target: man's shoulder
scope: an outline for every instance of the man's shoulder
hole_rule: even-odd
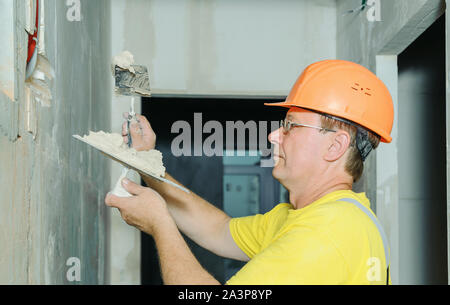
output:
[[[276,205],[270,210],[263,215],[267,217],[267,218],[276,217],[284,217],[288,214],[289,210],[293,210],[293,206],[289,203],[280,203]]]
[[[334,196],[324,201],[319,203],[315,208],[311,209],[312,212],[324,212],[333,214],[334,213],[338,213],[339,216],[343,213],[348,213],[353,214],[355,213],[360,214],[361,210],[360,206],[370,211],[370,202],[367,198],[364,193],[357,194],[351,191],[346,193],[340,194],[338,196]]]
[[[268,212],[272,212],[287,211],[293,209],[293,208],[292,204],[288,203],[280,203],[276,205]]]
[[[315,226],[317,229],[324,230],[332,230],[339,227],[342,228],[354,229],[371,222],[367,216],[359,207],[352,203],[347,201],[342,201],[342,199],[332,199],[306,210],[302,213],[298,213],[298,217],[296,217],[296,222],[300,225],[307,225],[311,227]]]
[[[280,203],[275,206],[269,211],[264,214],[264,218],[266,222],[266,224],[277,225],[281,225],[286,219],[288,215],[290,210],[293,210],[293,206],[291,204],[287,203]]]

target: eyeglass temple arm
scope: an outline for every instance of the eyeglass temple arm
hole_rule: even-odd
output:
[[[309,125],[305,124],[300,124],[288,121],[281,120],[281,126],[284,126],[283,122],[289,122],[290,125],[294,126],[307,127],[316,129],[321,130],[323,130],[331,132],[336,132],[336,130],[333,130],[325,128],[314,126]]]

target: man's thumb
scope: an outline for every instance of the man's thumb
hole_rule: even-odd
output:
[[[145,188],[133,182],[126,178],[125,178],[123,179],[122,180],[122,184],[126,191],[133,195],[139,195],[143,190]]]

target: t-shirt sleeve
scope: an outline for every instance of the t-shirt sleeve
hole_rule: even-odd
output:
[[[229,224],[230,232],[235,242],[242,251],[250,258],[260,251],[262,239],[265,233],[265,225],[266,219],[263,215],[260,214],[251,216],[235,218],[231,219]]]
[[[268,224],[273,216],[277,214],[277,210],[287,204],[280,204],[265,214],[259,214],[251,216],[241,217],[231,219],[229,225],[230,232],[235,242],[242,251],[250,258],[260,251],[267,229]]]
[[[305,284],[339,284],[345,282],[348,275],[348,268],[343,257],[337,250],[327,236],[320,233],[315,230],[306,227],[294,229],[284,234],[269,246],[257,254],[238,272],[228,280],[226,284],[235,285]]]

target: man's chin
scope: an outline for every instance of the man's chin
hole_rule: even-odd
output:
[[[281,177],[281,170],[282,170],[280,165],[279,163],[275,163],[275,164],[272,170],[272,174],[275,179],[279,181],[280,181]]]

